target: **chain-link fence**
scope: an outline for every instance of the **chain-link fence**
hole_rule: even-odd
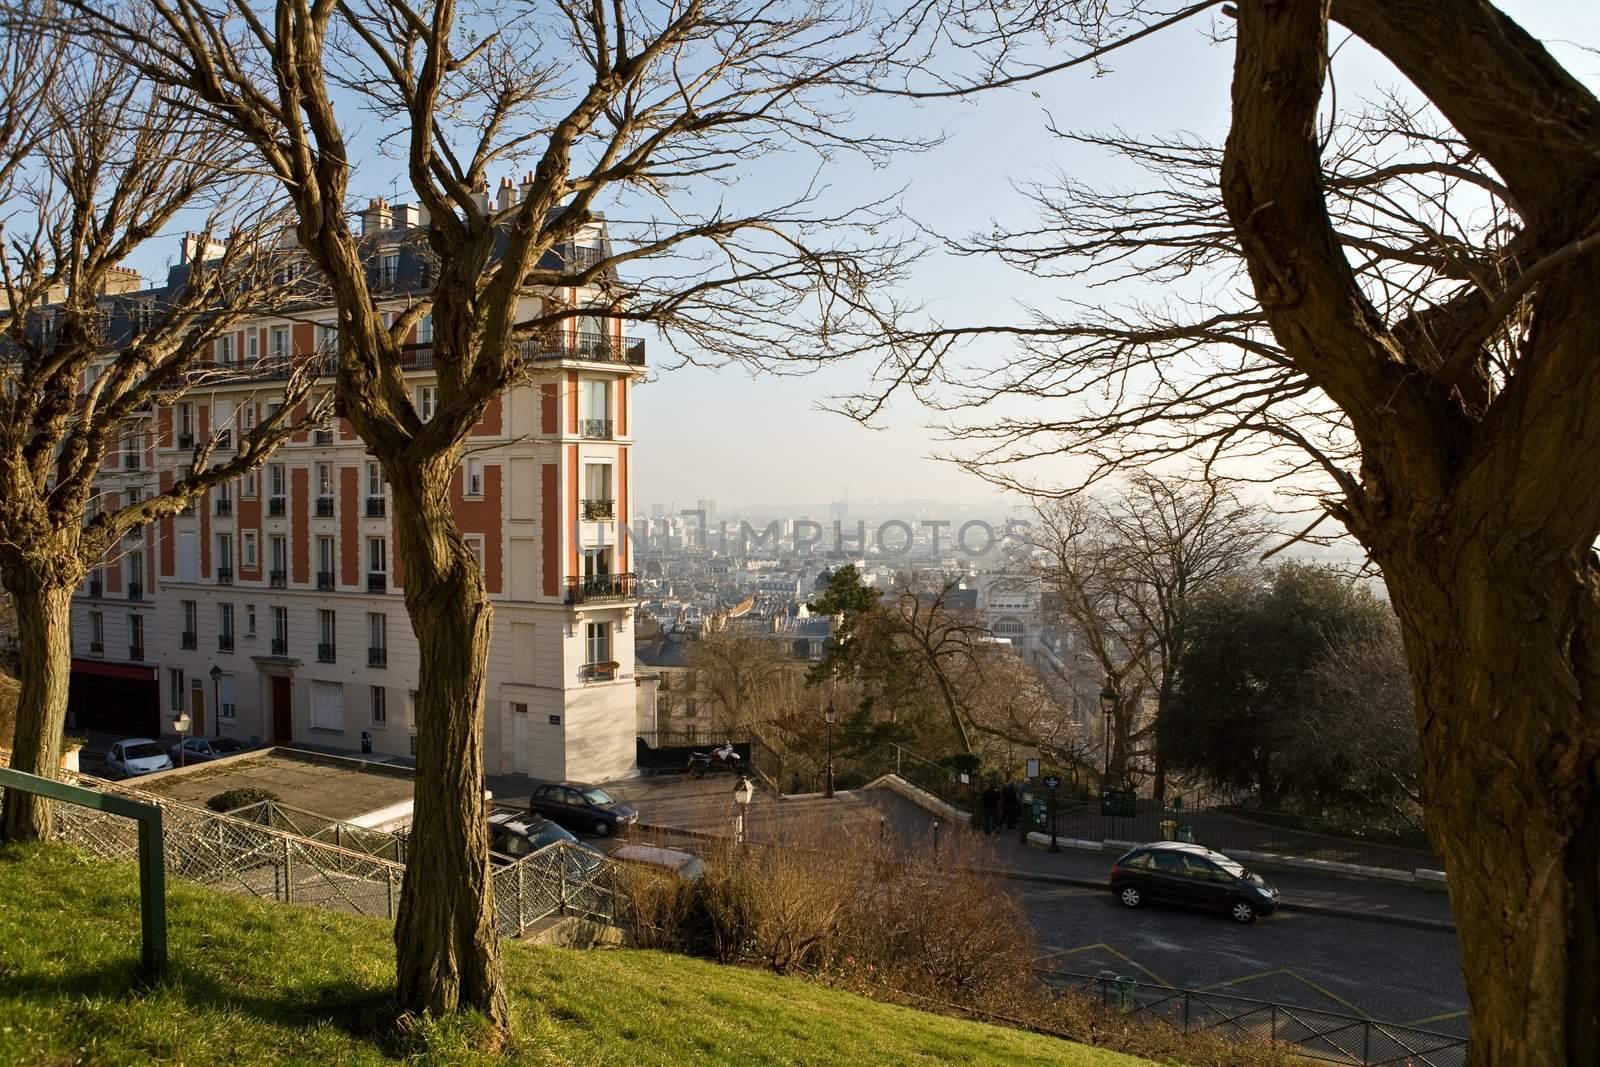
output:
[[[1228,1038],[1260,1041],[1294,1047],[1296,1054],[1312,1060],[1363,1067],[1463,1067],[1468,1061],[1468,1040],[1464,1037],[1316,1009],[1267,1002],[1232,995],[1166,987],[1108,975],[1092,976],[1045,970],[1038,975],[1055,990],[1094,997],[1107,1006],[1158,1020],[1186,1033],[1209,1032]]]
[[[359,826],[268,799],[230,810],[226,814],[293,834],[402,864],[406,862],[406,835]]]
[[[81,786],[115,792],[161,807],[167,874],[219,890],[392,920],[398,906],[406,865],[380,854],[387,850],[405,856],[405,837],[363,830],[294,809],[270,810],[259,805],[224,815],[118,783],[64,771],[60,777]],[[609,923],[616,915],[617,864],[584,847],[559,842],[493,871],[496,925],[502,936],[517,936],[550,915],[573,915]],[[58,804],[54,809],[59,838],[103,859],[137,860],[137,829],[129,820],[72,805]]]

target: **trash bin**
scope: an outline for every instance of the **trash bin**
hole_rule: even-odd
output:
[[[1136,1006],[1135,993],[1137,982],[1132,976],[1122,975],[1116,978],[1115,982],[1118,1007],[1124,1011],[1130,1011]]]
[[[1163,840],[1178,840],[1177,835],[1179,828],[1177,820],[1167,819],[1160,821],[1159,826]]]
[[[1194,833],[1191,826],[1186,823],[1177,827],[1177,834],[1176,839],[1181,842],[1190,843],[1195,843]]]

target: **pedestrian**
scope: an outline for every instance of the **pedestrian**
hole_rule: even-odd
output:
[[[996,805],[996,788],[992,782],[980,794],[978,806],[979,829],[986,834],[992,834],[994,830],[994,816]]]
[[[992,781],[985,793],[984,798],[987,817],[986,822],[987,831],[991,836],[998,831],[1003,822],[1003,791],[998,783]]]
[[[1003,788],[1002,807],[1004,825],[1006,829],[1017,829],[1020,817],[1021,804],[1018,784],[1013,781],[1008,781]]]

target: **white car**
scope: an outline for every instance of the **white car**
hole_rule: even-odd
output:
[[[127,739],[113,743],[104,762],[109,775],[116,777],[136,777],[163,770],[171,769],[174,765],[166,750],[155,741],[148,739]]]

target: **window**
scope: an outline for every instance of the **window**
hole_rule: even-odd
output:
[[[175,714],[185,711],[185,672],[180,668],[169,668],[169,707]]]
[[[230,603],[219,604],[219,622],[221,636],[231,641],[234,633],[234,606]]]
[[[374,726],[385,726],[387,722],[386,689],[381,686],[370,686],[371,700],[371,721]]]
[[[367,476],[367,496],[372,497],[383,497],[383,481],[380,464],[373,462],[368,462],[366,466]]]
[[[104,641],[104,616],[102,611],[90,611],[91,650],[96,652],[103,651]]]
[[[316,466],[318,496],[332,498],[334,491],[334,483],[331,464],[319,462]]]
[[[143,552],[138,550],[127,553],[127,572],[130,585],[130,597],[136,597],[142,595],[145,570]]]
[[[219,705],[219,717],[224,720],[234,720],[237,716],[237,703],[235,675],[224,673],[217,682]]]
[[[142,659],[144,644],[144,620],[142,615],[136,614],[129,614],[129,635],[130,659]]]
[[[216,499],[221,503],[225,505],[231,504],[232,496],[231,482],[226,481],[219,484],[215,489],[216,495]],[[223,513],[219,509],[219,514]]]
[[[256,609],[254,604],[246,604],[246,636],[253,638],[256,634]]]
[[[484,536],[480,534],[466,534],[463,539],[476,560],[480,573],[484,571]]]
[[[319,585],[325,584],[327,588],[332,588],[336,559],[334,537],[323,536],[318,538]]]
[[[271,327],[270,338],[270,353],[275,358],[287,358],[290,352],[289,343],[290,335],[288,327],[283,326]]]
[[[239,412],[239,422],[242,433],[253,430],[256,424],[256,406],[254,400],[244,402]]]
[[[430,421],[435,412],[437,397],[437,388],[433,386],[419,386],[417,397],[417,409],[418,417],[424,422]]]
[[[192,438],[194,431],[194,411],[193,404],[185,402],[178,405],[178,435]]]
[[[250,471],[244,475],[241,493],[242,498],[247,499],[256,499],[258,492],[258,479],[256,471]]]
[[[229,334],[218,338],[216,343],[217,361],[222,364],[231,365],[234,361],[233,335]]]
[[[287,570],[287,537],[275,535],[270,538],[271,562],[271,570],[276,574],[283,574],[286,578]]]
[[[464,495],[468,497],[481,497],[483,493],[483,467],[481,459],[470,457],[465,460]]]
[[[311,728],[316,729],[338,731],[343,732],[343,703],[342,684],[334,682],[312,681]]]
[[[367,617],[369,628],[369,648],[373,650],[386,650],[386,615],[382,613],[369,613]]]
[[[374,574],[387,574],[386,541],[381,537],[370,537],[368,541],[368,572]]]
[[[186,635],[195,635],[198,630],[198,605],[196,601],[186,600],[182,602],[183,608],[183,627]]]
[[[395,283],[398,276],[399,256],[397,252],[382,254],[380,262],[380,283],[384,285],[391,285]]]
[[[318,655],[319,661],[328,662],[334,662],[336,657],[336,617],[334,611],[321,608],[318,612],[319,624],[319,640]]]
[[[512,710],[514,714],[525,715],[528,713],[527,703],[519,702],[512,702]]]
[[[431,343],[433,340],[433,324],[431,312],[423,316],[419,321],[417,327],[417,341],[420,343]]]
[[[586,662],[591,665],[611,662],[611,622],[591,622],[586,624]]]
[[[233,545],[231,534],[217,534],[217,566],[219,570],[232,571],[233,557],[232,551]]]
[[[241,535],[242,565],[247,568],[255,568],[259,566],[258,553],[258,534],[254,531],[245,531]]]
[[[318,352],[325,353],[332,353],[337,351],[338,343],[338,333],[336,325],[319,323],[316,327],[316,343]]]
[[[275,606],[272,610],[273,624],[273,638],[274,654],[282,655],[287,652],[289,626],[287,608]]]
[[[287,478],[285,465],[281,464],[271,464],[268,469],[269,475],[270,496],[280,498],[286,496],[287,490]]]
[[[585,379],[580,381],[580,430],[583,437],[609,439],[612,435],[611,413],[612,409],[611,395],[612,385],[610,380]]]
[[[247,331],[246,344],[246,352],[250,361],[254,362],[259,357],[259,337],[257,331],[253,330]]]

